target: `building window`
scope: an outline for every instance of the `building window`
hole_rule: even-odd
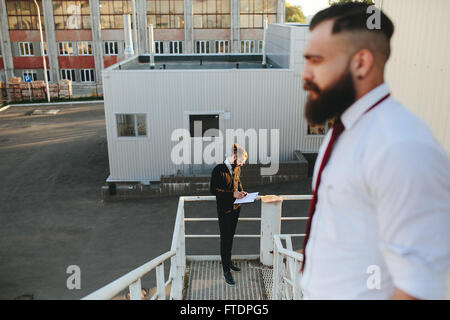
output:
[[[169,44],[169,52],[172,54],[181,54],[183,52],[182,47],[182,41],[170,41]]]
[[[30,42],[19,42],[19,52],[20,56],[32,56],[34,55],[33,44]]]
[[[193,6],[194,20],[194,28],[201,29],[226,29],[230,28],[230,0],[194,0]]]
[[[81,69],[80,72],[80,81],[83,82],[94,82],[94,69]]]
[[[61,69],[60,71],[61,75],[61,79],[71,80],[72,81],[76,81],[75,78],[75,70],[73,69]]]
[[[263,45],[264,41],[262,40],[258,40],[258,46],[257,51],[258,53],[262,53],[263,49]]]
[[[100,29],[124,29],[123,19],[124,21],[123,15],[128,14],[132,15],[132,5],[130,0],[99,0],[100,12]]]
[[[240,28],[263,28],[263,21],[265,16],[267,17],[268,23],[276,23],[277,9],[277,0],[240,0]]]
[[[190,129],[190,133],[191,137],[215,137],[219,136],[219,114],[212,114],[210,115],[189,115]],[[207,133],[208,130],[212,130],[210,131]]]
[[[90,11],[89,0],[77,1],[59,0],[61,1],[52,1],[53,5],[53,11],[54,17],[55,29],[59,30],[78,29],[91,29],[91,24]]]
[[[116,41],[106,41],[105,44],[105,55],[117,55],[118,53],[118,42]]]
[[[50,72],[50,70],[47,70],[47,80],[50,81],[51,81]]]
[[[255,44],[256,40],[241,40],[241,53],[255,53],[256,51]]]
[[[164,44],[163,46],[164,42],[162,41],[154,41],[155,50],[155,54],[163,54],[164,52]]]
[[[310,135],[324,135],[333,127],[334,121],[335,120],[330,120],[326,123],[321,125],[314,125],[308,124],[308,130],[307,134]]]
[[[59,53],[61,56],[72,55],[74,54],[73,47],[71,42],[59,42]]]
[[[78,42],[78,55],[92,55],[93,53],[92,46],[91,42]]]
[[[205,54],[210,53],[209,41],[202,41],[198,40],[200,41],[196,41],[196,47],[195,45],[196,53],[201,54]]]
[[[39,22],[36,5],[33,0],[6,0],[6,5],[8,20],[9,30],[39,30]],[[38,3],[41,16],[41,20],[42,30],[46,29],[44,28],[44,19],[43,14],[42,3],[40,0],[36,2]]]
[[[216,40],[215,43],[215,47],[216,53],[229,53],[229,40]]]
[[[24,70],[23,73],[23,77],[22,77],[24,81],[26,76],[30,77],[31,81],[36,81],[37,79],[37,75],[36,71],[32,70]]]
[[[147,8],[147,25],[152,24],[154,28],[159,29],[184,29],[184,0],[146,0]]]
[[[146,115],[144,114],[117,114],[116,117],[117,129],[118,137],[143,137],[147,136],[147,132]]]

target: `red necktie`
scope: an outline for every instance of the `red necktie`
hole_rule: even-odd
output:
[[[301,267],[300,272],[302,272],[304,268],[306,257],[306,245],[308,241],[310,235],[312,220],[315,210],[318,199],[318,190],[320,183],[322,171],[328,162],[330,158],[334,144],[345,129],[340,117],[335,123],[330,141],[327,147],[323,158],[317,175],[316,186],[313,193],[313,196],[310,203],[309,216],[308,222],[306,228],[306,235],[304,239],[303,246],[303,258]],[[387,94],[364,113],[366,113],[370,111],[380,104],[390,96],[390,94]]]

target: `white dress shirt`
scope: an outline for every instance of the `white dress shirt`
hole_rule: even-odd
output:
[[[426,124],[391,97],[366,114],[367,110],[390,91],[388,84],[382,84],[354,103],[341,117],[345,130],[336,142],[329,161],[322,173],[316,209],[312,222],[310,236],[306,249],[306,261],[301,281],[303,299],[390,299],[397,288],[415,297],[425,299],[444,299],[446,292],[446,274],[450,267],[450,164],[447,154],[433,137]],[[312,184],[314,189],[318,169],[331,136],[331,129],[321,146],[316,163]]]
[[[227,157],[224,161],[224,163],[227,167],[229,170],[230,174],[234,175],[233,174],[233,172],[232,167],[229,161],[228,162],[228,158]]]

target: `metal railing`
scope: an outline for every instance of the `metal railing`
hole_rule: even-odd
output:
[[[274,235],[274,241],[275,245],[274,254],[273,282],[272,289],[272,300],[300,300],[302,295],[300,285],[301,275],[299,271],[303,260],[303,254],[294,251],[292,245],[291,235]],[[281,240],[285,241],[287,247],[283,247]]]
[[[180,197],[178,206],[171,247],[169,251],[150,261],[100,289],[83,298],[83,300],[104,300],[113,298],[128,287],[131,300],[141,300],[141,278],[156,269],[157,291],[150,299],[166,299],[165,290],[171,284],[170,299],[179,300],[183,299],[183,291],[187,259],[194,260],[202,260],[216,258],[218,256],[186,256],[185,238],[219,238],[220,235],[185,234],[185,222],[218,221],[218,218],[185,218],[184,203],[198,201],[216,201],[216,196],[188,196]],[[302,254],[293,252],[291,238],[306,236],[303,234],[279,235],[281,221],[290,221],[307,220],[309,217],[281,217],[281,202],[273,204],[263,205],[261,211],[261,218],[239,218],[239,221],[261,221],[261,234],[236,234],[236,238],[261,238],[260,255],[233,256],[242,259],[253,259],[259,257],[264,264],[271,265],[275,262],[274,279],[281,279],[288,283],[298,283],[294,270]],[[279,196],[283,201],[302,200],[310,200],[312,196],[290,195]],[[294,286],[294,294],[281,296],[278,293],[281,281],[273,284],[278,288],[273,297],[298,298],[298,287]],[[279,261],[280,256],[291,257],[294,262],[289,269],[283,268],[283,264]],[[171,263],[168,281],[164,280],[164,263],[170,259]],[[280,239],[286,240],[287,248],[282,247]],[[262,196],[258,196],[255,200],[260,200]],[[264,232],[268,227],[270,232]]]

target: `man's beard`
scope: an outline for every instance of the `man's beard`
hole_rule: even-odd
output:
[[[335,84],[321,91],[315,83],[306,80],[304,84],[304,90],[313,90],[317,95],[317,99],[312,99],[310,95],[308,97],[305,108],[305,116],[308,122],[313,125],[320,125],[325,123],[329,120],[338,118],[356,101],[356,94],[353,79],[350,71],[346,71],[341,78],[337,80]]]

